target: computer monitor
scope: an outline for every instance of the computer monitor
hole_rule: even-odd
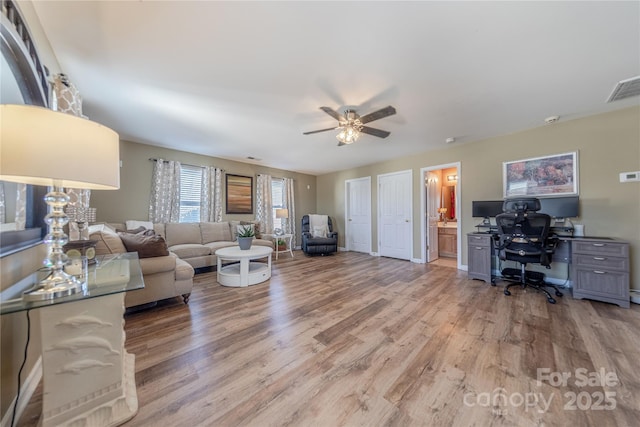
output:
[[[561,221],[565,218],[571,218],[579,216],[579,196],[573,196],[571,197],[543,198],[539,198],[541,204],[541,208],[539,212],[547,214],[556,219],[556,221]]]
[[[503,212],[503,200],[497,200],[495,201],[472,201],[472,217],[480,217],[484,218],[483,223],[488,224],[491,217],[495,217]]]

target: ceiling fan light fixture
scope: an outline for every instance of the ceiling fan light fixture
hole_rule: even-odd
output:
[[[336,136],[338,141],[344,144],[350,144],[357,141],[360,134],[358,130],[351,126],[345,126]]]

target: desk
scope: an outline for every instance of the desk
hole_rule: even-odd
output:
[[[137,253],[97,256],[97,263],[89,268],[89,277],[86,291],[65,297],[50,300],[29,302],[21,299],[9,300],[0,305],[1,315],[39,308],[40,318],[43,382],[41,426],[45,427],[76,425],[101,426],[114,426],[124,423],[135,415],[138,409],[134,365],[134,355],[127,353],[124,347],[124,292],[144,287]],[[120,275],[118,280],[114,279],[113,271],[126,271],[127,274]],[[37,280],[34,274],[33,283]]]
[[[585,237],[559,236],[560,241],[551,261],[570,264],[571,276],[573,280],[573,299],[590,299],[613,303],[625,308],[629,308],[629,265],[629,244],[624,241],[612,238],[602,237]],[[467,234],[468,252],[468,278],[477,279],[495,284],[496,277],[493,273],[496,267],[496,253],[493,243],[493,233],[476,233]]]

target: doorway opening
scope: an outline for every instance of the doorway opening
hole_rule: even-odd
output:
[[[424,189],[421,193],[421,251],[423,263],[434,263],[462,269],[461,245],[462,218],[460,206],[460,162],[421,168],[421,175]]]

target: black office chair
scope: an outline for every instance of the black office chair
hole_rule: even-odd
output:
[[[555,295],[559,297],[563,295],[556,287],[545,282],[545,274],[538,272],[526,270],[526,264],[531,263],[538,263],[549,269],[558,239],[549,236],[551,219],[549,215],[536,212],[541,209],[540,201],[536,198],[505,199],[503,206],[503,213],[496,217],[498,232],[497,249],[501,260],[511,260],[520,263],[520,269],[514,268],[504,268],[501,273],[504,280],[513,282],[505,287],[504,292],[507,296],[511,294],[509,288],[519,285],[524,289],[529,287],[545,294],[549,303],[554,304],[556,301],[544,287],[552,287],[555,291]]]

